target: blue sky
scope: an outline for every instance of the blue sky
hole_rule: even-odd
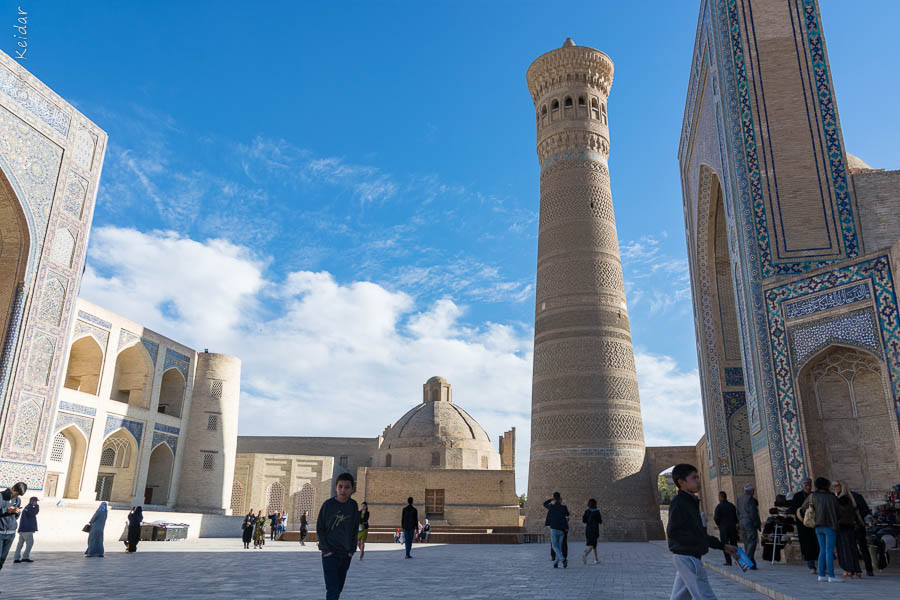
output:
[[[508,426],[518,426],[520,488],[527,474],[527,444],[539,184],[533,113],[524,73],[533,58],[571,38],[609,53],[617,69],[609,103],[612,187],[625,268],[648,442],[694,443],[702,429],[676,154],[699,3],[546,2],[221,2],[137,3],[81,1],[69,3],[3,2],[5,18],[13,24],[17,4],[29,12],[29,54],[22,64],[110,134],[82,296],[186,344],[239,354],[244,361],[241,434],[375,435],[420,399],[420,386],[431,374],[445,375],[455,386],[455,400],[479,419],[494,440]],[[821,6],[846,146],[874,167],[900,168],[895,67],[900,3],[823,0]],[[1,49],[13,54],[12,35]]]

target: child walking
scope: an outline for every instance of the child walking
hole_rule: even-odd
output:
[[[319,550],[322,554],[323,571],[326,588],[326,600],[338,600],[344,585],[347,573],[357,546],[360,521],[360,513],[358,505],[351,497],[354,485],[354,477],[347,472],[339,474],[336,480],[336,496],[325,501],[320,509],[316,526]]]
[[[718,539],[707,534],[701,520],[699,501],[696,495],[702,485],[697,468],[688,464],[680,464],[674,467],[672,477],[679,492],[670,504],[667,529],[668,547],[673,556],[676,573],[670,600],[715,600],[716,597],[710,586],[701,558],[711,547],[724,550],[730,554],[736,554],[737,546],[724,544]]]

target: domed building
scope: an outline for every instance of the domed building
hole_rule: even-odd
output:
[[[501,470],[501,454],[494,448],[488,435],[475,419],[452,401],[452,386],[444,377],[434,376],[423,385],[423,401],[405,414],[392,426],[386,427],[377,459],[377,467],[394,467]]]
[[[233,514],[241,514],[253,507],[262,506],[267,513],[289,512],[288,529],[298,528],[299,515],[308,510],[310,522],[314,522],[321,501],[333,494],[334,478],[341,472],[351,472],[356,478],[355,500],[368,502],[372,530],[392,532],[399,525],[401,513],[408,497],[413,497],[421,521],[428,517],[438,533],[442,527],[507,531],[520,526],[518,500],[515,485],[515,427],[499,436],[497,448],[482,426],[453,400],[453,388],[447,379],[435,375],[424,384],[422,400],[385,429],[382,434],[369,438],[239,436],[234,477],[235,486]]]

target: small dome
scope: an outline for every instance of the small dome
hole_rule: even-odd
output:
[[[852,171],[863,170],[872,170],[873,168],[857,156],[847,153],[846,156],[848,168]]]
[[[438,383],[445,384],[450,382],[445,378],[441,376],[433,376],[427,380],[426,385],[436,383]]]
[[[572,47],[576,46],[576,45],[570,37],[567,37],[563,45],[562,46],[563,48],[568,47]]]

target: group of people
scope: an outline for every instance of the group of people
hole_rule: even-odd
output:
[[[786,523],[789,517],[796,526],[802,555],[812,574],[817,574],[819,582],[842,582],[845,578],[861,578],[860,560],[864,563],[868,576],[874,575],[873,562],[869,551],[866,533],[866,521],[872,519],[869,507],[862,495],[852,491],[846,483],[819,477],[813,482],[810,478],[803,479],[801,487],[790,500],[783,496],[777,496],[773,513],[776,524]],[[708,534],[700,512],[700,478],[696,468],[687,464],[678,464],[671,473],[679,493],[670,505],[667,529],[668,545],[676,567],[676,575],[671,596],[672,600],[714,599],[701,558],[711,548],[721,549],[725,554],[725,565],[732,565],[732,557],[738,553],[737,543],[738,531],[743,538],[745,559],[751,569],[757,568],[755,556],[759,533],[762,529],[755,487],[748,483],[736,506],[729,502],[725,493],[721,491],[714,518],[720,532],[719,539]],[[843,572],[843,578],[835,577],[834,566],[835,553]],[[781,535],[772,537],[773,552],[777,549]]]
[[[796,527],[802,557],[806,562],[811,574],[817,574],[820,581],[839,582],[846,578],[861,578],[860,560],[864,563],[867,575],[874,575],[873,561],[867,544],[866,519],[871,520],[871,511],[863,496],[853,491],[842,481],[831,482],[825,478],[816,478],[814,491],[812,478],[804,478],[799,491],[789,500],[783,495],[776,496],[775,507],[770,511],[783,532]],[[721,491],[714,518],[720,532],[720,542],[735,545],[740,530],[746,554],[755,562],[751,569],[756,569],[755,558],[760,531],[762,527],[754,485],[748,484],[736,507],[728,501],[726,493]],[[783,536],[772,535],[772,549],[776,560],[784,543]],[[842,572],[842,578],[835,578],[834,563],[835,550]],[[732,565],[730,554],[725,553],[725,565]]]
[[[14,563],[29,563],[33,562],[30,556],[34,541],[34,534],[37,530],[37,515],[39,511],[38,498],[32,497],[24,508],[21,504],[21,498],[27,491],[27,485],[23,482],[18,482],[0,493],[0,569],[2,569],[17,534],[19,539],[14,556]]]
[[[288,513],[276,512],[265,517],[260,509],[255,515],[252,507],[242,522],[242,538],[244,549],[249,549],[249,545],[252,541],[254,549],[262,549],[266,540],[266,525],[269,525],[270,540],[274,541],[285,531],[288,518]],[[305,545],[305,538],[308,530],[307,511],[304,511],[301,516],[301,543]]]
[[[415,542],[427,542],[430,535],[431,525],[429,520],[425,519],[424,525],[420,522],[418,522],[413,534],[413,538]],[[395,529],[394,542],[400,544],[405,543],[405,539],[406,537],[403,529],[399,527]]]
[[[564,569],[568,567],[568,535],[570,514],[566,505],[563,504],[560,492],[554,492],[553,497],[542,504],[547,511],[545,525],[550,527],[551,545],[551,559],[554,568],[558,568],[561,562]],[[586,566],[589,555],[593,552],[595,565],[599,563],[597,547],[602,519],[596,499],[590,498],[588,502],[588,506],[581,519],[585,526],[585,549],[581,560]]]

